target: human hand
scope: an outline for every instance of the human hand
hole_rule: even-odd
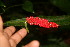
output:
[[[16,29],[15,28],[14,26],[6,27],[8,28],[3,29],[3,22],[1,16],[0,17],[0,47],[16,47],[19,42],[25,37],[27,33],[26,29],[23,28],[18,31],[15,33],[14,33]],[[39,42],[36,40],[33,41],[23,47],[39,47]]]

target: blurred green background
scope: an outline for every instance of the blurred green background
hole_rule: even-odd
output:
[[[0,15],[2,16],[4,23],[4,28],[8,26],[15,26],[17,29],[18,30],[24,27],[25,27],[24,21],[25,22],[26,21],[25,18],[31,16],[43,18],[47,19],[51,22],[55,22],[60,25],[58,28],[52,28],[48,29],[46,28],[42,28],[38,26],[29,25],[28,23],[28,28],[30,33],[28,33],[26,37],[16,46],[18,47],[22,47],[22,45],[24,45],[28,43],[33,40],[38,40],[40,43],[40,47],[70,47],[69,43],[70,45],[70,0],[0,0]]]

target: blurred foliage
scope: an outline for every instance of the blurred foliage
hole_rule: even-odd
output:
[[[45,1],[41,0],[42,1],[36,2],[39,0],[34,1],[36,0],[33,1],[31,0],[20,0],[22,1],[18,0],[13,0],[15,1],[11,0],[6,1],[8,0],[3,0],[1,1],[0,2],[1,2],[0,7],[1,7],[0,10],[2,10],[2,12],[0,12],[0,14],[9,13],[10,12],[11,14],[11,10],[12,11],[16,11],[16,13],[18,11],[24,14],[26,13],[26,15],[29,14],[27,15],[32,15],[36,16],[41,14],[46,15],[64,15],[69,14],[69,4],[66,4],[70,1],[66,0],[66,1],[61,0],[63,1],[58,0],[60,1],[56,0],[52,0],[48,1],[50,0]],[[15,10],[17,9],[17,11]],[[56,3],[55,4],[55,2],[56,2]],[[3,7],[2,8],[2,6],[3,6]],[[13,9],[14,10],[12,10],[12,9]]]
[[[51,2],[52,3],[56,6],[60,8],[62,10],[68,13],[69,15],[70,13],[70,0],[50,0]]]
[[[59,42],[53,41],[52,40],[51,45],[49,44],[42,46],[39,47],[70,47],[67,45],[63,42],[57,43]]]
[[[28,12],[34,13],[33,9],[33,5],[32,2],[28,1],[25,1],[25,2],[21,4],[18,4],[14,5],[16,4],[12,5],[10,3],[10,6],[5,6],[3,2],[0,1],[0,5],[1,9],[3,9],[4,12],[1,12],[2,14],[6,12],[4,11],[8,11],[10,8],[19,7],[20,7],[19,10],[21,7],[19,6],[23,6],[22,7],[22,11],[23,9]],[[3,8],[4,6],[6,8]],[[2,7],[2,6],[3,6],[3,7]]]
[[[0,6],[6,7],[1,0],[0,1]]]

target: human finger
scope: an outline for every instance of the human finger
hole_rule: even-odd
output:
[[[12,46],[18,44],[22,39],[23,38],[25,37],[27,33],[26,29],[22,28],[24,29],[21,29],[12,36],[11,37],[10,41],[11,45]]]
[[[0,38],[0,47],[10,47],[10,45],[8,39],[4,36],[0,34],[1,35]]]
[[[0,18],[0,32],[3,31],[3,23],[1,15]]]
[[[39,41],[35,40],[33,41],[28,44],[22,47],[39,47],[40,44]]]
[[[4,33],[8,34],[9,37],[14,33],[16,29],[15,28],[14,26],[10,26],[4,29]]]

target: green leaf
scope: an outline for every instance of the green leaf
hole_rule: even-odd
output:
[[[56,6],[60,8],[62,10],[68,13],[69,15],[70,13],[70,0],[50,0],[51,2],[52,3]]]
[[[2,1],[0,0],[0,6],[6,7]]]
[[[42,18],[48,19],[50,22],[55,22],[61,26],[62,25],[62,26],[65,26],[64,29],[67,25],[70,25],[70,15],[64,15],[64,16],[44,16],[44,17],[41,16],[37,16]],[[22,18],[22,19],[16,19],[16,20],[7,21],[6,23],[4,23],[6,27],[7,26],[7,24],[9,25],[10,24],[14,26],[14,25],[17,25],[18,26],[18,25],[23,25],[23,24],[21,24],[21,23],[26,21],[25,18]],[[13,24],[15,24],[13,25]]]
[[[4,23],[4,26],[24,26],[25,28],[25,23],[26,19],[24,18],[21,19],[11,20]]]
[[[22,7],[24,10],[29,12],[34,13],[33,6],[32,2],[28,1],[25,1],[23,6]]]

